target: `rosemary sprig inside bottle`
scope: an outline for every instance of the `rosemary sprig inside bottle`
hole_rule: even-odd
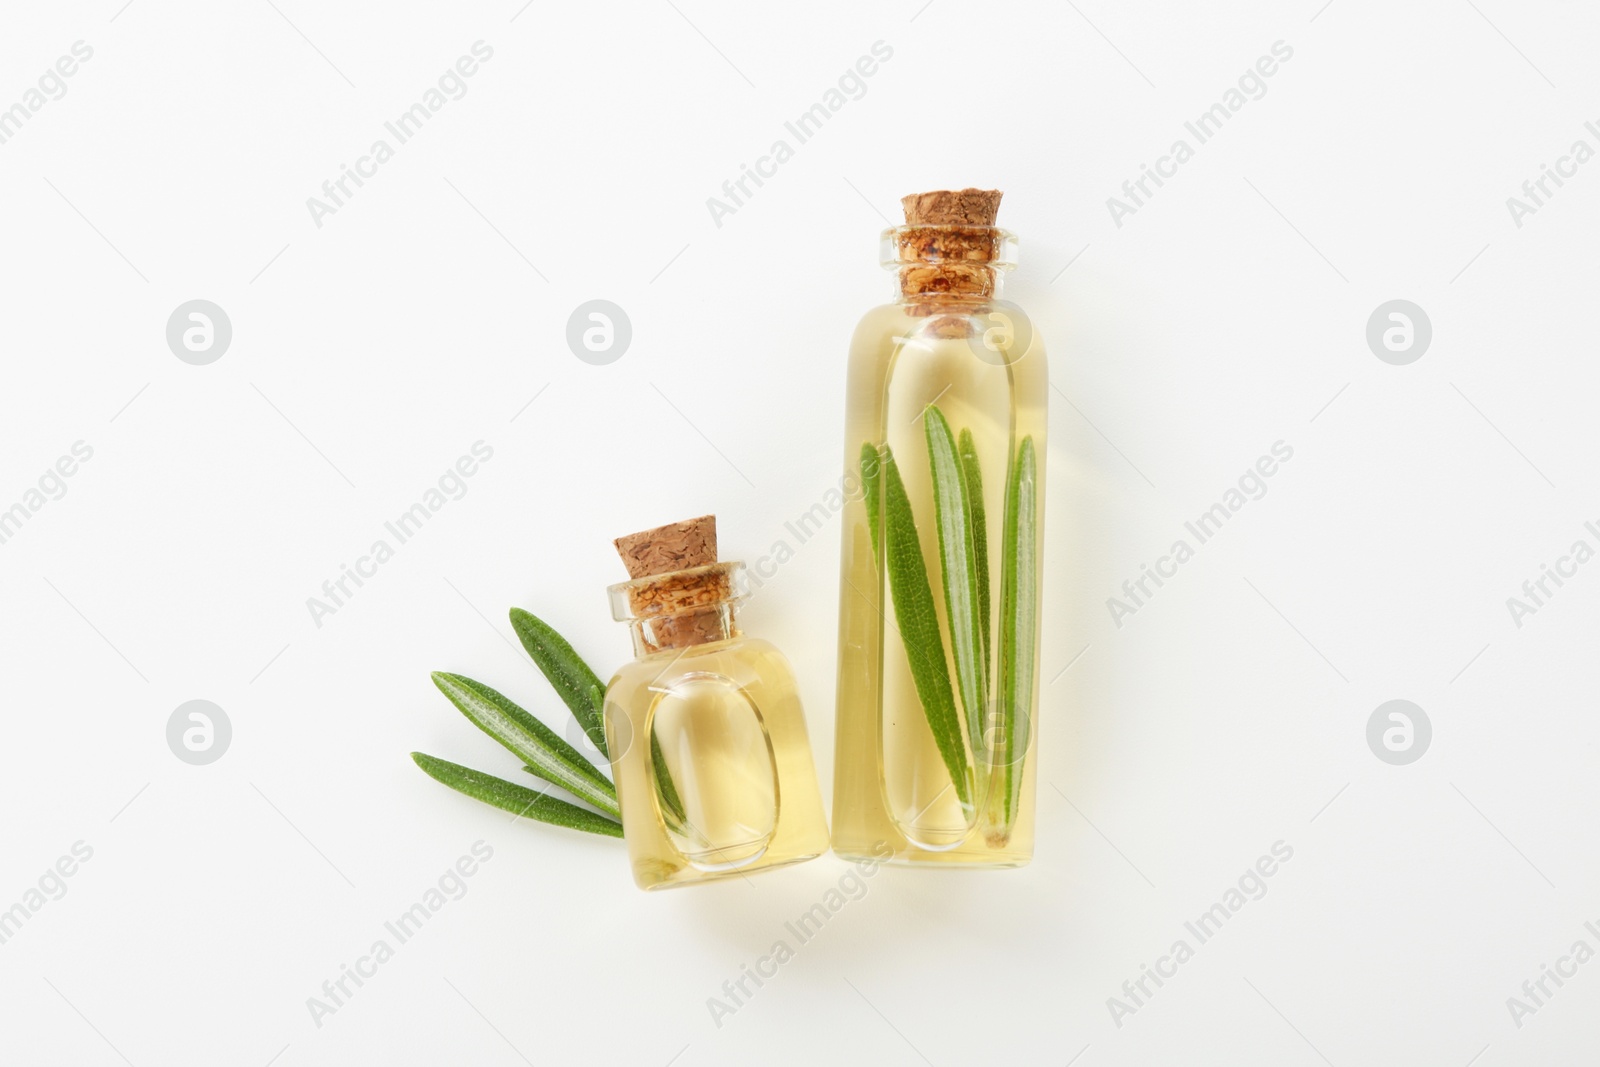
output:
[[[984,838],[996,846],[1006,841],[1017,813],[1023,761],[1028,749],[1035,661],[1038,477],[1033,437],[1025,436],[1007,460],[1002,537],[998,639],[991,634],[989,557],[981,472],[971,430],[955,435],[941,409],[930,403],[924,411],[945,614],[942,628],[913,510],[891,447],[863,444],[860,459],[870,534],[879,566],[885,570],[901,641],[917,696],[959,802],[982,820]],[[991,670],[990,649],[998,644],[998,661]],[[952,656],[946,657],[945,630]]]

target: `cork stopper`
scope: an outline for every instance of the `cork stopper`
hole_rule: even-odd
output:
[[[901,200],[907,225],[945,225],[994,226],[1002,193],[998,190],[985,190],[967,188],[955,191],[942,190],[907,195]]]
[[[706,565],[717,561],[717,540],[714,514],[699,517],[616,538],[614,544],[631,578],[639,578]]]
[[[727,566],[718,567],[715,515],[707,515],[616,538],[614,544],[633,581],[625,586],[632,614],[639,623],[635,632],[640,650],[653,653],[664,648],[683,648],[732,635],[730,607],[731,585]]]
[[[912,194],[902,198],[907,224],[894,232],[901,290],[906,297],[916,299],[946,296],[987,299],[996,294],[994,263],[1000,257],[1005,235],[994,226],[1002,191],[969,188],[955,191],[943,190]],[[918,308],[919,313],[927,313],[930,308]]]

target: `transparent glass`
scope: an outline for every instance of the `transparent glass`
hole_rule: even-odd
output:
[[[787,660],[773,644],[738,632],[735,611],[745,592],[742,564],[724,563],[622,583],[610,588],[614,615],[630,625],[637,658],[616,672],[603,699],[606,734],[634,878],[642,889],[657,889],[747,874],[812,859],[829,849],[828,831],[795,679]]]
[[[907,227],[883,233],[883,266],[896,272],[897,300],[867,312],[854,332],[849,357],[845,448],[847,478],[864,489],[849,499],[843,514],[833,848],[845,857],[866,858],[886,842],[893,862],[1005,867],[1027,863],[1033,851],[1039,610],[1048,378],[1044,346],[1024,311],[1000,299],[1001,275],[1015,264],[1016,238],[997,227]]]

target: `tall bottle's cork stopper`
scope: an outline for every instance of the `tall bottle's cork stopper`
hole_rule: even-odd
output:
[[[901,198],[907,225],[896,233],[898,269],[902,293],[911,299],[943,295],[988,298],[995,294],[995,276],[991,265],[1000,255],[1003,234],[994,227],[1002,194],[1000,190],[961,189],[915,193]]]
[[[715,515],[707,515],[616,538],[614,544],[633,581],[624,586],[643,650],[653,652],[665,648],[682,648],[723,638],[732,635],[729,568],[738,564],[718,566]]]
[[[901,200],[907,225],[943,225],[994,226],[1003,192],[996,190],[967,189],[953,191],[943,190],[906,195]]]

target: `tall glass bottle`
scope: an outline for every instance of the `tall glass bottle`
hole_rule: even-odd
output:
[[[883,232],[881,260],[896,277],[896,300],[866,313],[854,333],[849,358],[845,447],[847,477],[862,484],[843,512],[833,848],[846,857],[869,857],[887,845],[895,862],[1013,867],[1030,861],[1033,845],[1038,638],[1048,375],[1043,345],[1024,311],[1000,299],[1001,275],[1016,264],[1016,238],[993,224],[1000,193],[966,190],[906,197],[908,224]]]

